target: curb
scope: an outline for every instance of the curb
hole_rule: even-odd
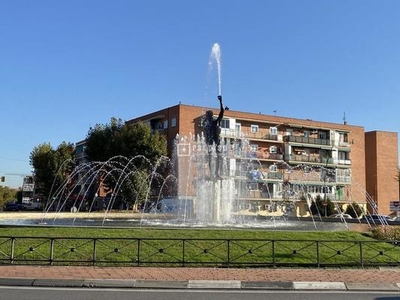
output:
[[[256,281],[218,280],[195,280],[181,281],[141,280],[85,279],[79,280],[39,279],[17,278],[0,278],[0,286],[21,286],[44,287],[95,288],[154,289],[199,289],[222,290],[321,290],[350,291],[400,291],[400,283],[374,283],[373,285],[369,283],[322,282],[278,282]]]

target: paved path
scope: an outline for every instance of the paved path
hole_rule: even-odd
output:
[[[400,291],[400,268],[370,269],[324,269],[284,268],[273,269],[267,268],[257,268],[241,269],[231,268],[227,269],[217,268],[167,268],[145,267],[91,267],[49,266],[37,266],[3,265],[0,269],[0,285],[28,285],[51,286],[91,286],[108,287],[112,286],[127,287],[161,287],[166,288],[170,287],[185,288],[189,287],[206,288],[241,288],[245,287],[260,288],[314,289],[393,290]]]

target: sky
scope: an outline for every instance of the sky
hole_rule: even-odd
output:
[[[378,130],[400,132],[399,104],[400,90],[400,1],[396,0],[222,0],[112,0],[0,0],[0,176],[7,176],[2,186],[20,187],[24,175],[33,172],[28,158],[34,147],[47,142],[55,148],[64,141],[74,143],[84,140],[91,126],[109,123],[112,116],[126,121],[145,114],[181,103],[207,107],[218,107],[217,97],[219,90],[215,68],[210,70],[210,56],[213,45],[218,42],[221,50],[221,92],[225,104],[233,110],[336,123],[343,123],[344,115],[349,125],[363,126],[366,131]]]

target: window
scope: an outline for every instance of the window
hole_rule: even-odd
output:
[[[163,128],[166,129],[168,128],[168,120],[165,120],[163,124]]]
[[[259,126],[257,125],[251,125],[251,131],[252,133],[256,133],[259,132]]]
[[[268,149],[270,149],[270,153],[277,153],[277,147],[276,146],[272,146]]]
[[[235,126],[235,133],[237,137],[240,137],[241,135],[241,125],[240,123],[236,123]]]
[[[338,154],[339,160],[349,160],[349,153],[344,151],[339,151]]]
[[[339,137],[340,142],[348,143],[348,133],[339,133],[340,136]]]
[[[351,176],[351,170],[349,169],[338,169],[336,170],[337,176]]]
[[[304,133],[303,131],[304,137],[310,137],[310,131],[304,131]]]
[[[252,152],[257,152],[258,150],[258,145],[256,144],[251,144],[250,147]]]
[[[277,127],[270,127],[269,131],[271,135],[277,135]]]
[[[224,128],[229,129],[230,127],[230,120],[228,119],[222,119],[221,122],[221,128]]]
[[[277,172],[277,167],[274,163],[274,165],[269,166],[269,171],[272,172]]]
[[[292,168],[288,166],[285,168],[285,173],[289,174],[292,173]]]
[[[256,144],[250,144],[250,157],[255,158],[257,157],[258,149],[258,145]]]
[[[240,144],[236,144],[235,142],[234,147],[234,155],[239,156],[242,154],[242,149]]]
[[[171,121],[171,127],[175,127],[177,122],[175,121],[177,121],[176,118],[172,118]]]

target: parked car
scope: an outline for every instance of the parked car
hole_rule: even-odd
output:
[[[25,203],[23,204],[23,208],[24,210],[28,210],[32,211],[34,210],[38,211],[42,210],[42,204],[40,202],[36,202],[30,201],[29,203]]]
[[[365,215],[364,218],[366,220],[369,222],[376,223],[384,223],[392,220],[389,216],[385,215],[375,214],[368,214],[370,215]]]
[[[391,220],[395,222],[400,222],[400,217],[395,217]]]
[[[16,202],[17,201],[11,201],[13,202],[8,202],[4,207],[4,211],[18,211],[23,209],[22,205],[21,204]]]
[[[352,216],[348,214],[342,213],[338,213],[340,214],[336,214],[329,216],[335,218],[339,218],[352,219]]]

